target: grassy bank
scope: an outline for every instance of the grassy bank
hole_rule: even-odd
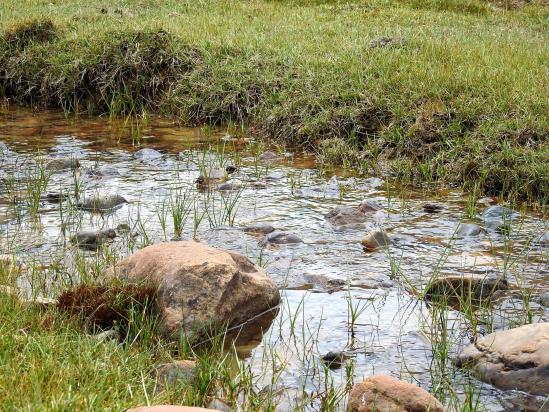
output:
[[[113,3],[96,0],[42,2],[5,0],[0,7],[0,93],[22,103],[60,107],[68,111],[137,115],[150,111],[179,118],[183,124],[234,123],[272,140],[302,144],[316,151],[326,164],[343,165],[366,173],[391,174],[405,181],[454,183],[486,193],[546,202],[549,197],[549,67],[549,29],[549,7],[540,2],[492,2],[473,0],[418,1],[414,0],[336,1],[251,1],[247,2],[127,0]]]

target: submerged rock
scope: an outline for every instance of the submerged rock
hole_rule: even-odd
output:
[[[65,201],[68,197],[68,195],[66,194],[55,192],[50,192],[43,196],[42,195],[42,200],[44,200],[48,202],[56,204]]]
[[[139,160],[144,161],[156,160],[162,158],[163,154],[158,151],[154,149],[148,148],[143,148],[134,153],[134,157]]]
[[[234,182],[227,182],[219,185],[217,188],[220,191],[230,191],[239,190],[243,187],[242,186],[240,183]]]
[[[80,167],[80,163],[78,159],[70,158],[55,158],[46,162],[45,165],[46,170],[51,171],[59,171],[73,169]]]
[[[259,222],[260,223],[255,223],[251,225],[247,226],[243,228],[243,231],[247,233],[256,234],[266,235],[275,231],[275,228],[271,225],[267,223]]]
[[[443,206],[437,203],[425,203],[423,206],[424,211],[428,213],[437,213],[443,210]]]
[[[261,334],[269,325],[276,314],[280,296],[278,290],[266,273],[247,258],[237,253],[209,247],[203,244],[191,241],[182,241],[156,244],[145,248],[122,260],[111,272],[124,281],[140,283],[146,281],[158,288],[157,302],[161,317],[161,324],[166,334],[178,340],[182,332],[191,342],[202,338],[210,326],[221,327],[228,325],[241,342]]]
[[[460,301],[468,302],[470,297],[476,301],[486,300],[491,298],[495,291],[508,289],[508,284],[507,280],[497,277],[483,276],[475,274],[470,274],[464,275],[456,274],[452,275],[441,276],[435,279],[428,285],[424,293],[425,296],[431,299],[438,297],[442,297],[448,299],[449,303],[453,304]]]
[[[371,214],[381,209],[379,205],[374,202],[368,201],[362,201],[358,207],[342,206],[337,207],[328,212],[325,216],[329,223],[335,226],[343,226],[364,223],[371,219]]]
[[[520,216],[519,212],[504,206],[499,205],[495,205],[487,208],[482,212],[483,219],[488,220],[492,220],[496,219],[501,220],[511,220],[516,218]]]
[[[100,212],[109,211],[119,207],[128,202],[125,198],[119,195],[96,195],[92,197],[84,199],[81,201],[77,202],[77,207],[83,210],[95,212]]]
[[[369,377],[360,383],[354,385],[349,396],[349,412],[406,412],[410,411],[419,412],[444,412],[445,410],[442,404],[432,395],[418,386],[387,376],[379,375]]]
[[[478,236],[485,231],[479,226],[480,225],[469,223],[460,223],[455,233],[455,235],[459,238],[470,237],[474,237]]]
[[[296,235],[290,233],[278,232],[275,231],[268,234],[265,240],[267,243],[276,244],[294,244],[303,243],[302,239]]]
[[[192,383],[195,377],[196,369],[196,362],[191,360],[180,360],[159,365],[154,371],[153,374],[162,387],[169,386],[173,386],[183,381],[188,383]]]
[[[109,165],[106,165],[101,167],[88,170],[88,174],[91,176],[96,177],[117,177],[121,176],[121,174],[118,169],[114,167]]]
[[[377,250],[381,248],[387,247],[391,244],[391,240],[385,231],[378,229],[376,229],[367,234],[365,238],[361,242],[363,248],[367,251],[373,251]]]
[[[457,358],[456,362],[458,366],[470,368],[481,380],[503,390],[520,390],[536,395],[549,395],[549,323],[536,323],[522,326],[508,330],[495,332],[480,338],[474,343],[465,348]]]
[[[117,235],[114,229],[108,229],[107,230],[93,231],[81,231],[72,237],[71,238],[71,242],[79,246],[80,247],[89,249],[96,248],[100,246],[106,241],[114,239]]]

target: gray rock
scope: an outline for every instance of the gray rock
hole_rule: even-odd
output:
[[[359,211],[365,214],[369,213],[373,213],[382,209],[380,205],[375,202],[366,200],[364,200],[359,204],[358,209]]]
[[[380,209],[380,206],[373,202],[369,201],[362,201],[358,207],[338,206],[328,212],[325,216],[329,223],[335,226],[343,226],[360,224],[371,220],[372,214]]]
[[[485,226],[487,230],[495,232],[502,234],[509,234],[511,231],[511,227],[510,222],[496,219],[497,220],[486,220],[485,222]]]
[[[148,148],[143,148],[134,153],[134,157],[139,160],[144,161],[156,160],[161,158],[164,156],[160,152],[154,149]]]
[[[71,242],[83,248],[96,248],[102,245],[106,241],[114,239],[117,236],[115,231],[112,229],[106,229],[108,230],[94,231],[81,231],[72,237],[71,238]]]
[[[208,410],[211,410],[225,412],[229,412],[233,411],[231,409],[225,402],[218,398],[214,398],[208,405]]]
[[[544,292],[539,296],[538,301],[540,304],[541,305],[545,307],[549,307],[549,291],[545,291],[547,292]]]
[[[294,244],[303,243],[303,240],[296,235],[288,233],[280,232],[275,231],[267,235],[265,242],[273,244]]]
[[[121,206],[125,203],[128,203],[126,199],[119,195],[96,195],[92,197],[84,199],[84,200],[77,202],[77,207],[83,210],[94,212],[104,212],[113,210]]]
[[[460,223],[456,231],[456,236],[460,238],[469,237],[474,237],[479,236],[482,232],[483,234],[483,230],[479,225],[470,223]]]
[[[89,175],[95,177],[117,177],[121,176],[121,174],[118,169],[114,167],[109,165],[106,165],[98,168],[90,169],[88,172]]]
[[[385,231],[378,229],[376,229],[367,234],[365,238],[361,242],[363,248],[367,251],[374,251],[383,248],[387,247],[391,244],[391,240]]]
[[[242,187],[239,183],[233,182],[227,182],[219,185],[217,188],[220,191],[232,191],[241,189]]]
[[[244,232],[253,234],[257,234],[266,235],[275,231],[275,228],[271,225],[267,223],[260,222],[244,227],[243,230]]]
[[[482,216],[484,220],[511,220],[516,218],[521,215],[516,211],[507,207],[499,205],[495,205],[487,208],[482,212]]]
[[[456,359],[457,366],[470,368],[477,376],[481,380],[503,390],[520,390],[536,395],[547,395],[549,391],[549,323],[530,324],[507,330],[495,332],[480,338],[474,343],[465,348]]]
[[[51,171],[61,171],[65,170],[74,169],[80,167],[80,163],[78,159],[70,158],[53,158],[55,159],[48,160],[45,164],[46,170]]]

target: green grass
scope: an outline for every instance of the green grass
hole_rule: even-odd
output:
[[[55,1],[5,0],[0,7],[0,29],[4,31],[0,45],[0,93],[21,103],[60,107],[68,111],[137,115],[153,112],[179,118],[183,124],[238,123],[264,138],[300,144],[317,152],[325,164],[340,165],[366,173],[385,173],[411,182],[442,182],[474,187],[485,193],[547,203],[549,192],[549,65],[549,8],[543,0],[528,2],[513,1],[453,0],[293,1],[187,1],[131,0],[112,2],[95,0]],[[371,41],[381,37],[405,38],[387,47],[370,48]]]

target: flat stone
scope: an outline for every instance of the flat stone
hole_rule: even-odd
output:
[[[302,239],[296,235],[289,233],[279,232],[275,231],[268,234],[265,240],[269,243],[274,244],[294,244],[303,243]]]
[[[247,233],[255,234],[266,235],[275,231],[275,228],[271,225],[267,223],[259,222],[260,223],[255,223],[251,225],[249,225],[243,228],[243,231]]]
[[[163,157],[162,153],[154,149],[148,148],[143,148],[134,153],[134,157],[139,160],[155,160],[159,159]]]
[[[470,368],[479,379],[496,387],[503,390],[520,390],[536,395],[549,395],[549,323],[536,323],[522,326],[508,330],[495,332],[480,338],[474,343],[465,348],[456,360],[458,366]]]
[[[349,396],[349,412],[444,412],[445,408],[433,395],[418,386],[387,376],[379,375],[367,378],[362,382],[354,385]]]
[[[59,171],[73,169],[80,167],[80,163],[78,159],[70,158],[53,158],[55,159],[48,160],[45,164],[46,170],[51,171]]]
[[[90,198],[86,198],[78,202],[77,203],[77,207],[83,210],[94,212],[104,212],[113,210],[121,206],[125,203],[128,203],[126,199],[119,195],[96,195]]]

